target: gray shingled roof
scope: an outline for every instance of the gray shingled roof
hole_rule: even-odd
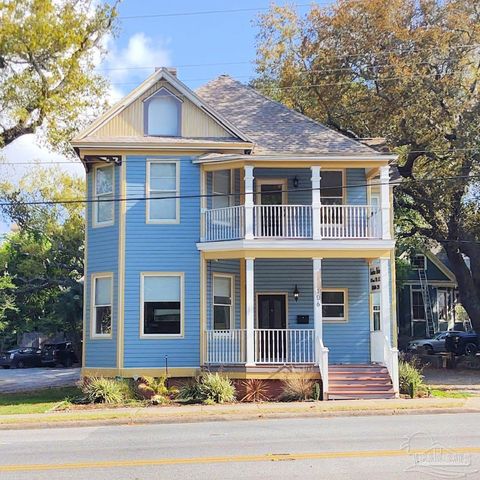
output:
[[[199,88],[196,92],[203,100],[248,136],[256,144],[254,154],[281,153],[293,152],[315,154],[378,154],[374,150],[333,130],[328,128],[297,112],[288,108],[280,103],[267,98],[252,88],[241,83],[226,75],[222,75]]]

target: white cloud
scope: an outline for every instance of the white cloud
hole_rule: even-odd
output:
[[[159,38],[154,39],[141,31],[132,35],[129,39],[126,46],[120,49],[115,46],[113,39],[109,37],[105,39],[105,48],[108,52],[99,69],[111,82],[110,97],[111,101],[116,101],[143,81],[149,75],[153,72],[155,67],[167,66],[171,65],[171,55],[168,45],[170,40]]]

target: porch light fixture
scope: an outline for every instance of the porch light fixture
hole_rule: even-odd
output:
[[[298,289],[297,284],[295,284],[295,287],[293,293],[294,298],[295,302],[298,302],[299,296],[300,293]]]
[[[297,176],[295,176],[293,180],[293,184],[294,188],[298,188],[299,184],[299,180]]]

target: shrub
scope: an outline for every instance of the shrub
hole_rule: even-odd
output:
[[[178,395],[178,389],[174,388],[168,388],[166,384],[167,379],[164,376],[160,377],[149,377],[145,376],[137,380],[136,385],[136,393],[138,398],[146,400],[151,400],[153,404],[167,403]],[[154,401],[155,397],[162,397],[165,400],[160,402],[158,398]]]
[[[295,374],[295,375],[283,381],[283,391],[281,397],[282,400],[287,401],[303,401],[311,399],[313,395],[313,390],[315,381],[310,378],[304,374]]]
[[[404,360],[399,360],[399,383],[400,393],[408,395],[412,398],[425,395],[428,391],[428,387],[424,383],[424,378],[421,372],[421,369],[416,361],[412,361],[408,362]]]
[[[262,380],[254,379],[249,379],[241,383],[245,390],[245,394],[240,401],[245,402],[253,402],[268,401],[268,386],[266,382]]]
[[[208,372],[202,376],[201,381],[202,390],[206,401],[209,400],[218,403],[231,402],[235,400],[235,388],[230,379],[226,377],[222,377],[217,373],[212,373]]]
[[[217,373],[205,373],[200,377],[188,382],[182,386],[179,392],[178,399],[190,402],[201,402],[209,404],[214,403],[221,403],[235,401],[235,387],[229,379],[221,376]]]
[[[201,381],[200,377],[189,380],[184,384],[181,387],[178,394],[178,399],[186,402],[197,403],[202,403],[205,399],[203,393]]]
[[[122,403],[125,398],[125,388],[121,381],[109,378],[101,377],[93,377],[84,380],[82,387],[82,392],[84,393],[86,401],[90,403],[100,403],[115,404]]]

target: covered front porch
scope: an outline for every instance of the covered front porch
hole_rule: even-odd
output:
[[[331,364],[365,364],[377,362],[394,369],[391,328],[390,258],[255,258],[241,258],[211,259],[205,261],[205,293],[206,315],[203,333],[203,365],[211,368],[236,369],[243,368],[248,369],[272,367],[311,368],[317,369],[321,375],[324,392],[328,392],[328,369]],[[373,294],[370,285],[372,267],[378,268],[378,290],[386,294]]]

